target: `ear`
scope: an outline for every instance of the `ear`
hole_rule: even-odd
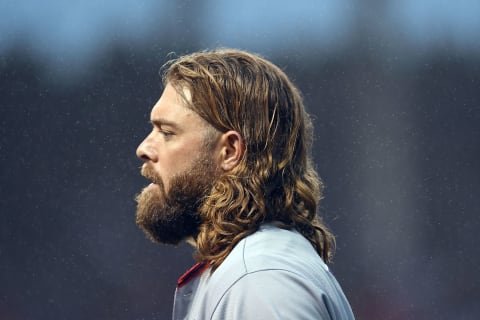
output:
[[[220,168],[224,171],[229,171],[238,165],[244,153],[245,148],[242,137],[237,131],[228,131],[221,135],[218,145],[219,149],[219,164]]]

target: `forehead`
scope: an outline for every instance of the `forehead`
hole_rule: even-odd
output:
[[[190,99],[191,95],[188,89],[184,89],[184,96],[183,98],[181,94],[179,94],[175,88],[169,84],[167,84],[160,98],[157,102],[152,109],[150,117],[152,121],[165,119],[171,122],[175,121],[180,122],[186,118],[190,120],[197,118],[201,119],[195,112],[190,109],[186,107],[186,101],[184,101],[184,98]]]

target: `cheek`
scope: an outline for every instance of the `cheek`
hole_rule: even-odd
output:
[[[165,183],[169,180],[174,176],[184,171],[187,166],[188,168],[188,159],[186,158],[175,157],[175,158],[171,157],[173,158],[165,159],[165,160],[162,166],[161,171],[161,175],[164,180]]]
[[[185,137],[180,141],[173,142],[170,145],[166,146],[162,153],[159,154],[158,168],[157,172],[160,174],[164,181],[166,189],[169,180],[173,177],[183,173],[187,170],[190,170],[194,164],[194,159],[198,159],[199,156],[205,152],[204,141],[197,136],[193,137]]]
[[[166,180],[171,178],[179,173],[183,172],[190,167],[192,160],[192,153],[191,152],[187,153],[180,153],[163,158],[162,171],[162,175]]]
[[[179,160],[172,159],[168,159],[174,161],[166,161],[163,166],[161,170],[159,170],[161,178],[163,185],[164,190],[168,195],[171,180],[175,178],[177,176],[183,174],[188,166],[188,162],[184,159],[177,159]]]

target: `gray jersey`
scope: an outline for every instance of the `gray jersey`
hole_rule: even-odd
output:
[[[297,232],[281,229],[271,224],[265,224],[260,230],[240,241],[224,261],[212,275],[207,265],[198,265],[182,278],[176,291],[173,316],[173,320],[192,320],[289,319],[354,319],[350,305],[334,277],[308,240]]]

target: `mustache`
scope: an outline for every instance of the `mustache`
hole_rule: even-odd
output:
[[[148,163],[144,163],[141,168],[141,175],[147,179],[152,181],[155,184],[163,184],[161,177],[160,177]]]

